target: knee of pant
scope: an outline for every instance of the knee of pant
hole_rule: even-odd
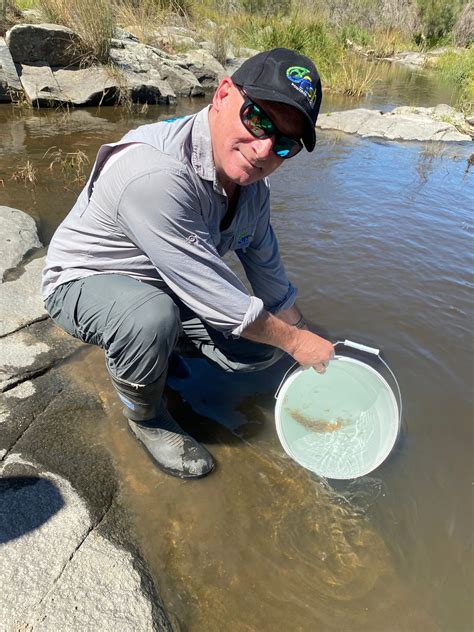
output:
[[[145,346],[152,345],[155,343],[159,346],[164,345],[170,348],[170,352],[176,341],[179,333],[179,311],[173,300],[166,295],[160,295],[157,299],[151,300],[137,308],[130,316],[133,320],[133,326],[138,338],[143,339]]]
[[[179,335],[179,311],[173,301],[166,295],[161,295],[154,299],[150,300],[128,313],[127,320],[123,324],[123,336],[129,340],[127,347],[132,343],[135,353],[154,351],[156,353],[170,354]]]

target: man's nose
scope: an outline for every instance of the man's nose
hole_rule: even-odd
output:
[[[254,142],[254,148],[258,159],[262,161],[268,159],[272,154],[273,145],[274,141],[273,137],[268,138],[256,139]]]

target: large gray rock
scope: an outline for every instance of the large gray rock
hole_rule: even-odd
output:
[[[113,45],[110,52],[112,63],[124,73],[134,100],[141,100],[136,87],[142,84],[149,86],[156,85],[160,96],[159,102],[170,102],[176,96],[199,96],[204,94],[204,90],[196,78],[191,72],[176,66],[171,57],[158,49],[147,45],[121,40]]]
[[[67,480],[13,454],[7,458],[0,472],[0,551],[3,584],[0,596],[0,617],[2,629],[52,631],[100,630],[105,632],[145,630],[170,630],[166,617],[155,605],[157,597],[150,584],[146,582],[138,560],[129,552],[111,543],[96,529],[87,505]]]
[[[21,84],[12,58],[9,50],[3,37],[0,37],[0,102],[10,102],[17,99],[22,90]]]
[[[60,577],[72,556],[84,540],[92,525],[88,509],[67,481],[50,473],[44,473],[32,464],[24,463],[18,455],[10,455],[6,460],[1,470],[0,484],[3,492],[0,496],[0,540],[3,545],[0,550],[0,563],[2,570],[2,590],[0,594],[0,619],[5,629],[20,629],[21,624],[30,623],[32,611],[38,606]]]
[[[389,140],[424,141],[439,141],[462,142],[472,140],[468,134],[460,132],[456,127],[456,118],[449,119],[451,115],[446,111],[447,105],[437,109],[433,108],[396,108],[393,112],[383,113],[374,110],[360,109],[323,114],[318,117],[318,126],[322,129],[330,129],[357,134],[364,137],[377,137]]]
[[[44,62],[52,66],[66,66],[77,63],[80,57],[79,53],[80,39],[72,30],[64,26],[52,24],[27,24],[23,25],[16,25],[6,33],[6,40],[13,59],[16,63],[29,64],[36,62]]]
[[[4,336],[18,329],[27,324],[45,317],[47,313],[44,307],[42,298],[40,294],[41,275],[44,267],[44,257],[34,260],[26,265],[23,274],[17,279],[13,281],[5,282],[0,285],[0,336]]]
[[[225,68],[206,50],[197,49],[188,51],[186,54],[177,56],[179,66],[188,70],[196,77],[201,85],[207,89],[215,89],[221,80],[225,75]]]
[[[432,49],[425,52],[420,52],[410,51],[397,53],[391,57],[385,58],[386,60],[400,64],[412,69],[418,69],[431,66],[435,66],[440,56],[448,52],[458,53],[462,51],[462,48],[448,47],[439,47],[441,48]]]
[[[167,26],[165,25],[154,31],[153,34],[155,40],[158,46],[163,46],[168,49],[194,49],[198,47],[198,43],[201,39],[197,32],[185,27],[175,26]]]
[[[0,260],[0,282],[6,270],[16,267],[21,261],[27,252],[34,248],[41,247],[42,243],[38,240],[36,225],[32,217],[19,210],[4,206],[0,206],[0,240],[2,256]]]
[[[111,74],[104,66],[94,66],[86,68],[52,68],[46,63],[38,62],[34,64],[24,64],[18,65],[21,82],[28,100],[33,104],[43,106],[55,105],[59,103],[66,103],[74,105],[92,105],[114,100],[120,85],[118,79]]]
[[[67,565],[60,579],[48,593],[29,621],[37,632],[89,630],[100,630],[104,632],[135,632],[139,630],[156,630],[153,614],[153,606],[149,596],[142,589],[141,575],[135,570],[134,558],[130,553],[116,547],[94,530],[85,540]]]

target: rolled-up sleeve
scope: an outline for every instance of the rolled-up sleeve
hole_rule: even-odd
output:
[[[244,285],[223,261],[217,251],[202,217],[198,195],[185,171],[164,166],[134,177],[124,188],[118,201],[116,221],[120,228],[150,260],[167,286],[192,310],[207,323],[227,335],[239,336],[243,330],[261,315],[264,309],[262,298],[250,296]]]
[[[274,314],[293,305],[296,301],[297,289],[289,282],[279,251],[278,242],[270,222],[269,190],[266,186],[266,194],[264,198],[256,230],[250,245],[245,249],[235,250],[242,264],[255,296],[259,297],[263,302],[266,310]]]

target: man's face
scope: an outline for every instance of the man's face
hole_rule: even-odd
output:
[[[272,151],[274,138],[255,138],[243,124],[240,118],[240,110],[245,98],[229,78],[224,78],[215,94],[209,117],[211,129],[213,155],[218,177],[224,187],[235,185],[245,186],[262,179],[270,174],[282,164],[283,160]],[[261,106],[281,133],[296,139],[301,139],[304,128],[304,120],[302,114],[292,107],[279,103],[254,99],[254,103]]]

